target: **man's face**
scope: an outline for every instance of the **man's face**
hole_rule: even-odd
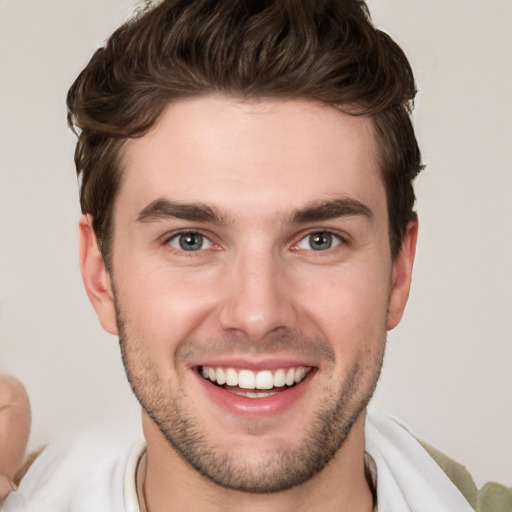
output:
[[[113,292],[108,295],[115,304],[117,323],[111,305],[96,308],[106,329],[120,334],[123,357],[130,382],[146,413],[175,450],[193,467],[222,486],[253,492],[279,491],[301,483],[321,470],[340,448],[353,425],[361,439],[365,408],[377,381],[383,357],[387,329],[396,326],[405,305],[410,273],[404,278],[399,257],[394,263],[390,256],[385,189],[379,172],[371,121],[363,117],[352,117],[317,103],[299,100],[242,102],[223,97],[205,97],[177,102],[168,107],[151,133],[126,143],[123,161],[123,181],[115,204],[112,267]]]

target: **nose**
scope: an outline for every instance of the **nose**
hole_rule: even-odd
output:
[[[283,262],[278,262],[272,253],[258,255],[254,254],[238,255],[231,263],[231,268],[224,283],[224,299],[219,315],[221,327],[226,330],[242,332],[252,341],[256,342],[264,339],[267,335],[281,331],[285,332],[295,328],[297,320],[296,310],[292,301],[293,293],[290,281],[286,277],[286,273]]]

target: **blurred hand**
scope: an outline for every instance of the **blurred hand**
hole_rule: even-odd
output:
[[[29,434],[31,421],[30,402],[24,386],[16,379],[10,376],[0,375],[0,502],[15,488],[14,482],[16,473],[20,470],[24,462]]]

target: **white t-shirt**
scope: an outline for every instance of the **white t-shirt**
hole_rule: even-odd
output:
[[[10,494],[3,507],[2,512],[139,512],[135,483],[136,464],[144,450],[143,438],[140,432],[128,433],[122,428],[76,436],[48,446],[34,463],[21,483],[18,492]],[[373,412],[368,415],[366,423],[366,450],[374,459],[377,469],[377,499],[379,512],[472,512],[473,510],[459,491],[414,437],[396,421],[385,415]]]
[[[144,439],[139,425],[112,425],[81,433],[55,443],[48,446],[35,461],[23,479],[17,492],[9,495],[3,506],[2,512],[125,512],[123,488],[128,458],[134,447]]]

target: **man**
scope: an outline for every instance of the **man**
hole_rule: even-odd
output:
[[[69,121],[79,136],[75,160],[81,184],[80,263],[86,290],[105,330],[118,335],[128,379],[141,405],[145,443],[68,442],[46,449],[6,504],[6,510],[119,511],[208,510],[469,511],[476,491],[470,479],[456,467],[455,484],[416,439],[390,418],[365,414],[381,370],[387,332],[400,322],[409,291],[417,234],[412,183],[422,163],[409,116],[416,89],[410,67],[401,50],[388,36],[372,27],[364,4],[355,0],[193,1],[168,0],[157,5],[119,29],[94,56],[68,93]],[[442,455],[429,450],[445,466]]]

